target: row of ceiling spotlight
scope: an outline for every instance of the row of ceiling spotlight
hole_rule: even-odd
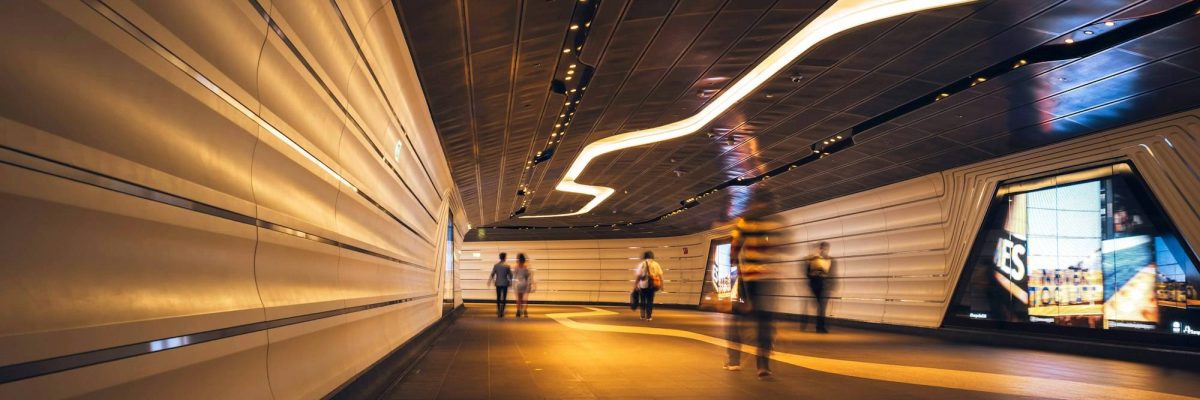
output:
[[[995,64],[978,72],[858,124],[847,130],[812,144],[810,152],[796,160],[759,175],[747,177],[743,176],[722,183],[680,202],[681,206],[662,215],[643,221],[614,224],[627,226],[652,223],[681,213],[700,204],[700,200],[733,186],[749,186],[791,170],[808,163],[828,156],[853,145],[853,136],[960,92],[971,88],[1011,71],[1036,63],[1082,58],[1146,35],[1200,14],[1200,1],[1193,0],[1169,10],[1155,14],[1128,20],[1107,20],[1089,25],[1068,34],[1068,40],[1047,43]],[[568,229],[589,227],[585,225],[561,227],[497,226],[504,229]],[[1070,37],[1083,34],[1082,39],[1076,40]],[[710,130],[710,137],[717,135],[715,130]],[[610,224],[592,224],[593,228]]]
[[[576,4],[563,41],[563,50],[556,63],[555,71],[550,86],[551,92],[565,96],[565,100],[556,118],[545,146],[534,154],[526,163],[521,173],[516,194],[520,201],[519,207],[508,216],[512,218],[522,214],[526,211],[532,190],[528,187],[533,179],[535,166],[550,159],[556,152],[564,137],[581,101],[587,85],[594,73],[594,68],[582,62],[579,56],[586,40],[600,0],[581,0]]]

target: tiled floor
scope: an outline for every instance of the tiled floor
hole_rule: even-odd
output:
[[[1025,398],[1012,391],[997,390],[997,385],[1022,385],[1022,376],[1043,382],[1033,398],[1073,398],[1080,386],[1099,385],[1142,392],[1100,391],[1100,397],[1161,398],[1168,394],[1200,396],[1200,373],[1111,360],[1042,352],[961,344],[914,336],[844,329],[825,335],[799,331],[797,322],[779,322],[776,350],[781,360],[771,363],[775,376],[762,381],[755,376],[752,355],[743,356],[743,372],[722,371],[725,349],[706,337],[723,338],[725,315],[681,310],[657,310],[654,321],[644,322],[626,308],[600,307],[615,314],[562,317],[560,313],[586,313],[593,309],[573,306],[531,306],[531,318],[498,318],[487,305],[470,305],[467,312],[436,344],[415,369],[388,392],[388,399],[579,398],[703,398],[712,399],[789,398],[952,399]],[[585,330],[618,328],[626,330],[630,327],[661,328],[647,334]],[[855,376],[870,376],[867,370],[888,371],[897,368],[896,375],[870,379]],[[838,373],[827,365],[844,366],[848,360],[864,367]],[[978,379],[979,390],[950,389],[946,387],[975,387],[971,380]],[[925,384],[908,384],[906,374]],[[555,320],[545,315],[558,314]]]

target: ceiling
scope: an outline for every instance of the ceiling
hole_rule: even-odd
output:
[[[579,209],[591,197],[553,190],[584,145],[609,136],[672,122],[690,115],[822,11],[829,2],[810,0],[588,0],[458,1],[436,0],[395,0],[452,173],[472,224],[467,240],[520,240],[663,236],[695,233],[741,212],[756,193],[772,192],[774,210],[784,210],[1198,106],[1200,97],[1200,18],[1181,18],[1098,47],[1095,52],[1005,70],[976,85],[954,89],[949,97],[916,105],[912,102],[954,87],[990,68],[1072,39],[1082,45],[1106,35],[1105,21],[1129,22],[1172,9],[1197,5],[1195,0],[990,0],[907,15],[867,25],[823,42],[715,120],[708,129],[678,139],[622,150],[595,159],[579,178],[579,182],[615,188],[617,193],[586,215],[538,220],[511,216],[524,205],[526,215],[564,213]],[[704,197],[700,203],[668,218],[657,218],[681,208],[681,202],[714,187],[792,164],[799,166],[756,186],[733,186]],[[580,64],[590,78],[576,98],[554,92],[553,82],[563,83],[567,64]],[[812,160],[813,144],[857,126],[852,146]],[[567,111],[574,111],[562,137],[551,137]],[[552,156],[533,166],[533,160],[550,145]],[[583,50],[564,53],[577,39]],[[507,229],[503,227],[556,227],[552,229]]]

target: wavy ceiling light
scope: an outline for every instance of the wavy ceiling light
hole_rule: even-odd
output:
[[[588,164],[595,158],[614,151],[677,138],[699,131],[818,43],[837,34],[865,24],[897,16],[930,9],[972,2],[977,0],[841,0],[832,5],[742,77],[714,98],[712,102],[690,117],[668,124],[612,136],[588,144],[580,153],[557,186],[557,190],[594,196],[592,200],[575,212],[549,215],[528,215],[520,218],[543,218],[573,216],[589,212],[613,194],[614,188],[582,184],[576,181]]]

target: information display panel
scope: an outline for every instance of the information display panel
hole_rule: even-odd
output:
[[[1166,335],[1179,337],[1162,344],[1200,346],[1200,278],[1192,249],[1184,243],[1130,164],[1122,163],[999,186],[949,309],[947,324],[1087,335],[1108,339],[1162,342]]]
[[[699,307],[704,310],[728,310],[731,302],[738,299],[737,286],[738,270],[731,238],[715,239],[711,243]]]

